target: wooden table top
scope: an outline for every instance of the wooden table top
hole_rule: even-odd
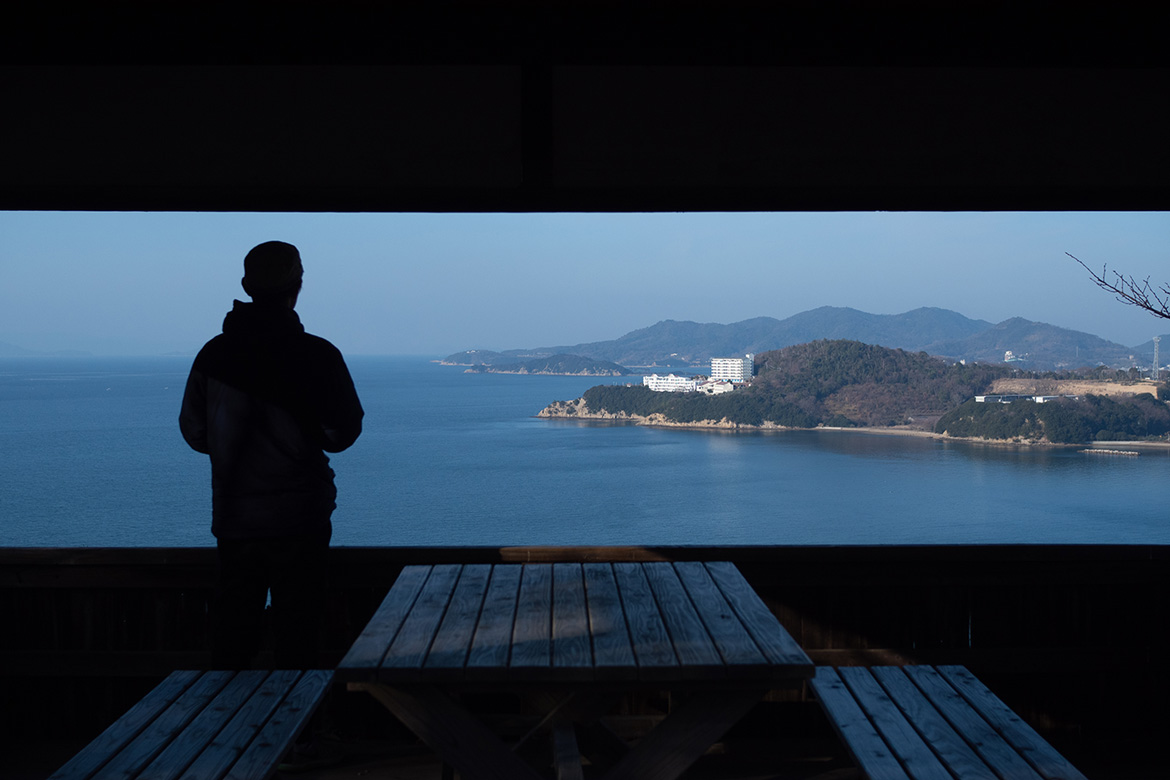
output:
[[[405,567],[383,602],[337,669],[337,679],[350,682],[425,683],[692,682],[758,682],[808,679],[815,673],[810,659],[786,631],[733,564],[725,562],[654,562],[646,563],[450,564]]]

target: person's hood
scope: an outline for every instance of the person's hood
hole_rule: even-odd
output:
[[[268,305],[242,302],[237,300],[233,302],[233,309],[224,317],[223,332],[229,335],[236,335],[267,340],[273,340],[305,332],[296,311],[285,306]]]

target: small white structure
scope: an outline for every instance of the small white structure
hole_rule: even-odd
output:
[[[721,380],[709,380],[698,383],[697,391],[703,393],[711,395],[716,395],[731,392],[735,389],[734,385],[729,381]]]
[[[1003,394],[1001,395],[976,395],[974,400],[978,403],[994,403],[1009,404],[1015,401],[1031,401],[1037,403],[1045,403],[1061,399],[1080,399],[1079,395],[1037,395],[1015,394]]]
[[[649,376],[643,376],[643,385],[656,392],[692,392],[696,390],[697,384],[695,379],[677,376],[673,374],[662,376],[653,374]]]
[[[754,355],[750,353],[740,358],[712,358],[711,380],[723,380],[742,383],[750,381],[753,375],[754,367]]]

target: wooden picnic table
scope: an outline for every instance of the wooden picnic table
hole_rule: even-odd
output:
[[[462,706],[458,694],[475,688],[519,693],[540,707],[544,719],[519,741],[548,736],[557,778],[582,778],[582,755],[607,770],[603,777],[668,780],[679,776],[771,689],[801,684],[815,673],[813,664],[731,562],[649,562],[407,566],[337,670],[337,679],[373,695],[466,778],[539,778],[531,764]],[[639,688],[675,692],[670,713],[631,749],[598,720],[626,693]]]

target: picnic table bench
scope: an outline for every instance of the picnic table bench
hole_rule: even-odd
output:
[[[50,777],[54,780],[115,777],[160,780],[183,777],[213,780],[262,780],[271,776],[323,698],[332,681],[332,671],[175,671]]]
[[[860,767],[871,780],[983,780],[988,777],[1021,780],[1085,780],[1084,776],[963,666],[956,666],[818,667],[810,685],[831,722]]]
[[[679,776],[772,688],[800,685],[814,673],[811,661],[731,563],[653,562],[407,566],[336,671],[338,680],[374,696],[465,778],[532,779],[541,775],[514,749],[538,736],[546,739],[557,778],[582,778],[582,754],[609,779],[668,780]],[[506,743],[461,703],[460,694],[472,690],[518,693],[539,710],[542,720],[516,743]],[[632,748],[599,721],[626,692],[640,688],[673,692],[671,712]]]

